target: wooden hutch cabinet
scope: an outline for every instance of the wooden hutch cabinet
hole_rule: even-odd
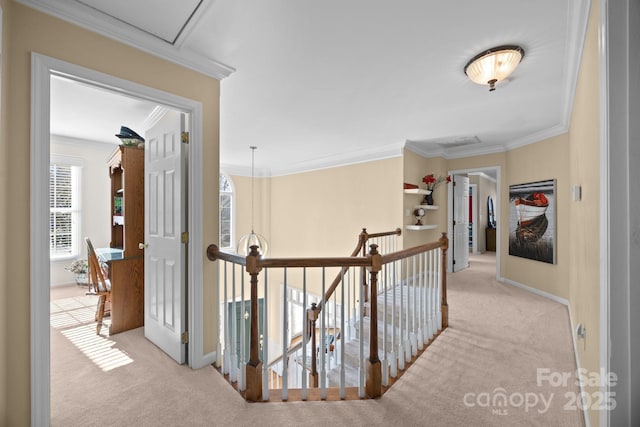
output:
[[[108,162],[109,174],[111,181],[111,239],[110,246],[113,251],[103,259],[109,264],[109,275],[111,282],[111,322],[110,335],[142,326],[144,322],[144,250],[138,247],[144,240],[144,148],[120,145],[112,154]]]

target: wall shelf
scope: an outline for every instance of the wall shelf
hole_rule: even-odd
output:
[[[427,190],[418,188],[414,189],[404,189],[404,193],[407,194],[418,194],[425,195],[427,194]]]
[[[432,205],[420,204],[421,205],[416,205],[415,208],[422,208],[426,210],[438,210],[440,206],[436,205]]]
[[[408,230],[418,230],[416,231],[423,230],[435,229],[438,227],[435,225],[405,225],[405,228]]]

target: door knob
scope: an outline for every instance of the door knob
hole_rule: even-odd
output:
[[[138,248],[139,246],[139,249],[143,250],[148,247],[148,244],[146,243],[139,243]]]

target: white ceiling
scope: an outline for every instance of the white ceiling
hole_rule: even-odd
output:
[[[588,12],[589,0],[494,0],[490,1],[358,0],[343,1],[273,0],[260,2],[244,0],[211,0],[175,2],[170,0],[103,1],[90,0],[18,0],[68,20],[221,79],[221,161],[227,170],[248,170],[251,145],[257,145],[256,167],[275,175],[398,155],[405,145],[422,154],[455,157],[502,151],[567,131]],[[493,92],[466,79],[463,69],[467,61],[480,51],[502,44],[519,44],[526,52],[518,69]],[[85,124],[96,119],[80,115],[88,110],[85,98],[83,109],[76,109],[72,122]],[[65,119],[52,116],[52,125],[74,132],[66,125],[53,121]],[[61,102],[73,104],[73,95],[65,94]]]

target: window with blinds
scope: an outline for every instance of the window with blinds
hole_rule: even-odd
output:
[[[71,258],[79,255],[79,219],[80,215],[79,192],[79,178],[80,168],[72,165],[51,163],[50,168],[50,254],[51,259],[62,258]]]
[[[230,178],[223,174],[220,174],[219,182],[220,182],[219,190],[220,196],[220,213],[219,217],[220,235],[220,249],[227,249],[232,248],[233,244],[232,227],[233,203],[233,190]]]

